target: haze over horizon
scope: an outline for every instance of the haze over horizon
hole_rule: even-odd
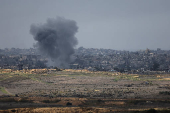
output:
[[[31,0],[27,1],[19,0],[12,1],[8,0],[1,0],[0,3],[0,42],[0,49],[13,47],[16,48],[28,48],[32,47],[35,42],[29,31],[30,27],[32,23],[45,23],[47,18],[55,18],[59,16],[76,21],[77,25],[79,29],[76,35],[78,42],[77,48],[82,46],[86,48],[101,48],[119,50],[144,50],[147,48],[151,49],[155,49],[160,48],[166,50],[170,50],[170,31],[170,1],[168,0],[117,0],[86,0],[82,1],[76,0],[37,0],[35,1]]]

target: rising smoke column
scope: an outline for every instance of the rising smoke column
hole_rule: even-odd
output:
[[[77,39],[75,36],[75,34],[78,30],[78,28],[75,21],[66,19],[61,17],[56,17],[58,18],[49,18],[45,24],[33,24],[31,25],[30,32],[33,36],[34,40],[36,40],[37,41],[35,45],[35,46],[39,51],[41,54],[49,58],[48,66],[57,66],[61,68],[68,68],[68,62],[69,64],[72,60],[72,56],[74,53],[74,47],[78,44]]]

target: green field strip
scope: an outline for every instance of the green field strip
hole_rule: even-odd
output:
[[[0,91],[5,94],[9,94],[5,89],[4,87],[0,87]]]
[[[35,77],[40,76],[42,75],[30,74],[22,74],[19,76],[23,76],[29,78],[34,81],[40,82],[46,84],[51,85],[53,83],[49,83],[42,80],[40,80]]]

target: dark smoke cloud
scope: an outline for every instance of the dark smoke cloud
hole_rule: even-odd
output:
[[[78,28],[75,21],[66,19],[61,17],[58,17],[54,19],[53,18],[49,18],[45,24],[35,24],[31,25],[30,32],[33,36],[33,37],[37,42],[35,45],[35,47],[39,50],[42,55],[44,55],[50,59],[48,63],[49,65],[53,66],[57,66],[61,68],[68,68],[68,62],[69,64],[72,60],[72,56],[74,53],[74,47],[78,44],[77,39],[75,36],[75,34],[78,30]]]

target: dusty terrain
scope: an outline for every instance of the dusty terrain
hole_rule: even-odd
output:
[[[22,112],[26,111],[35,112],[46,112],[51,110],[51,112],[115,112],[126,112],[141,111],[147,110],[153,108],[159,110],[170,110],[170,75],[166,74],[158,75],[143,75],[125,74],[109,72],[91,72],[87,71],[65,70],[61,71],[49,70],[44,70],[40,71],[36,70],[30,72],[25,70],[18,71],[6,70],[0,70],[0,112]]]

